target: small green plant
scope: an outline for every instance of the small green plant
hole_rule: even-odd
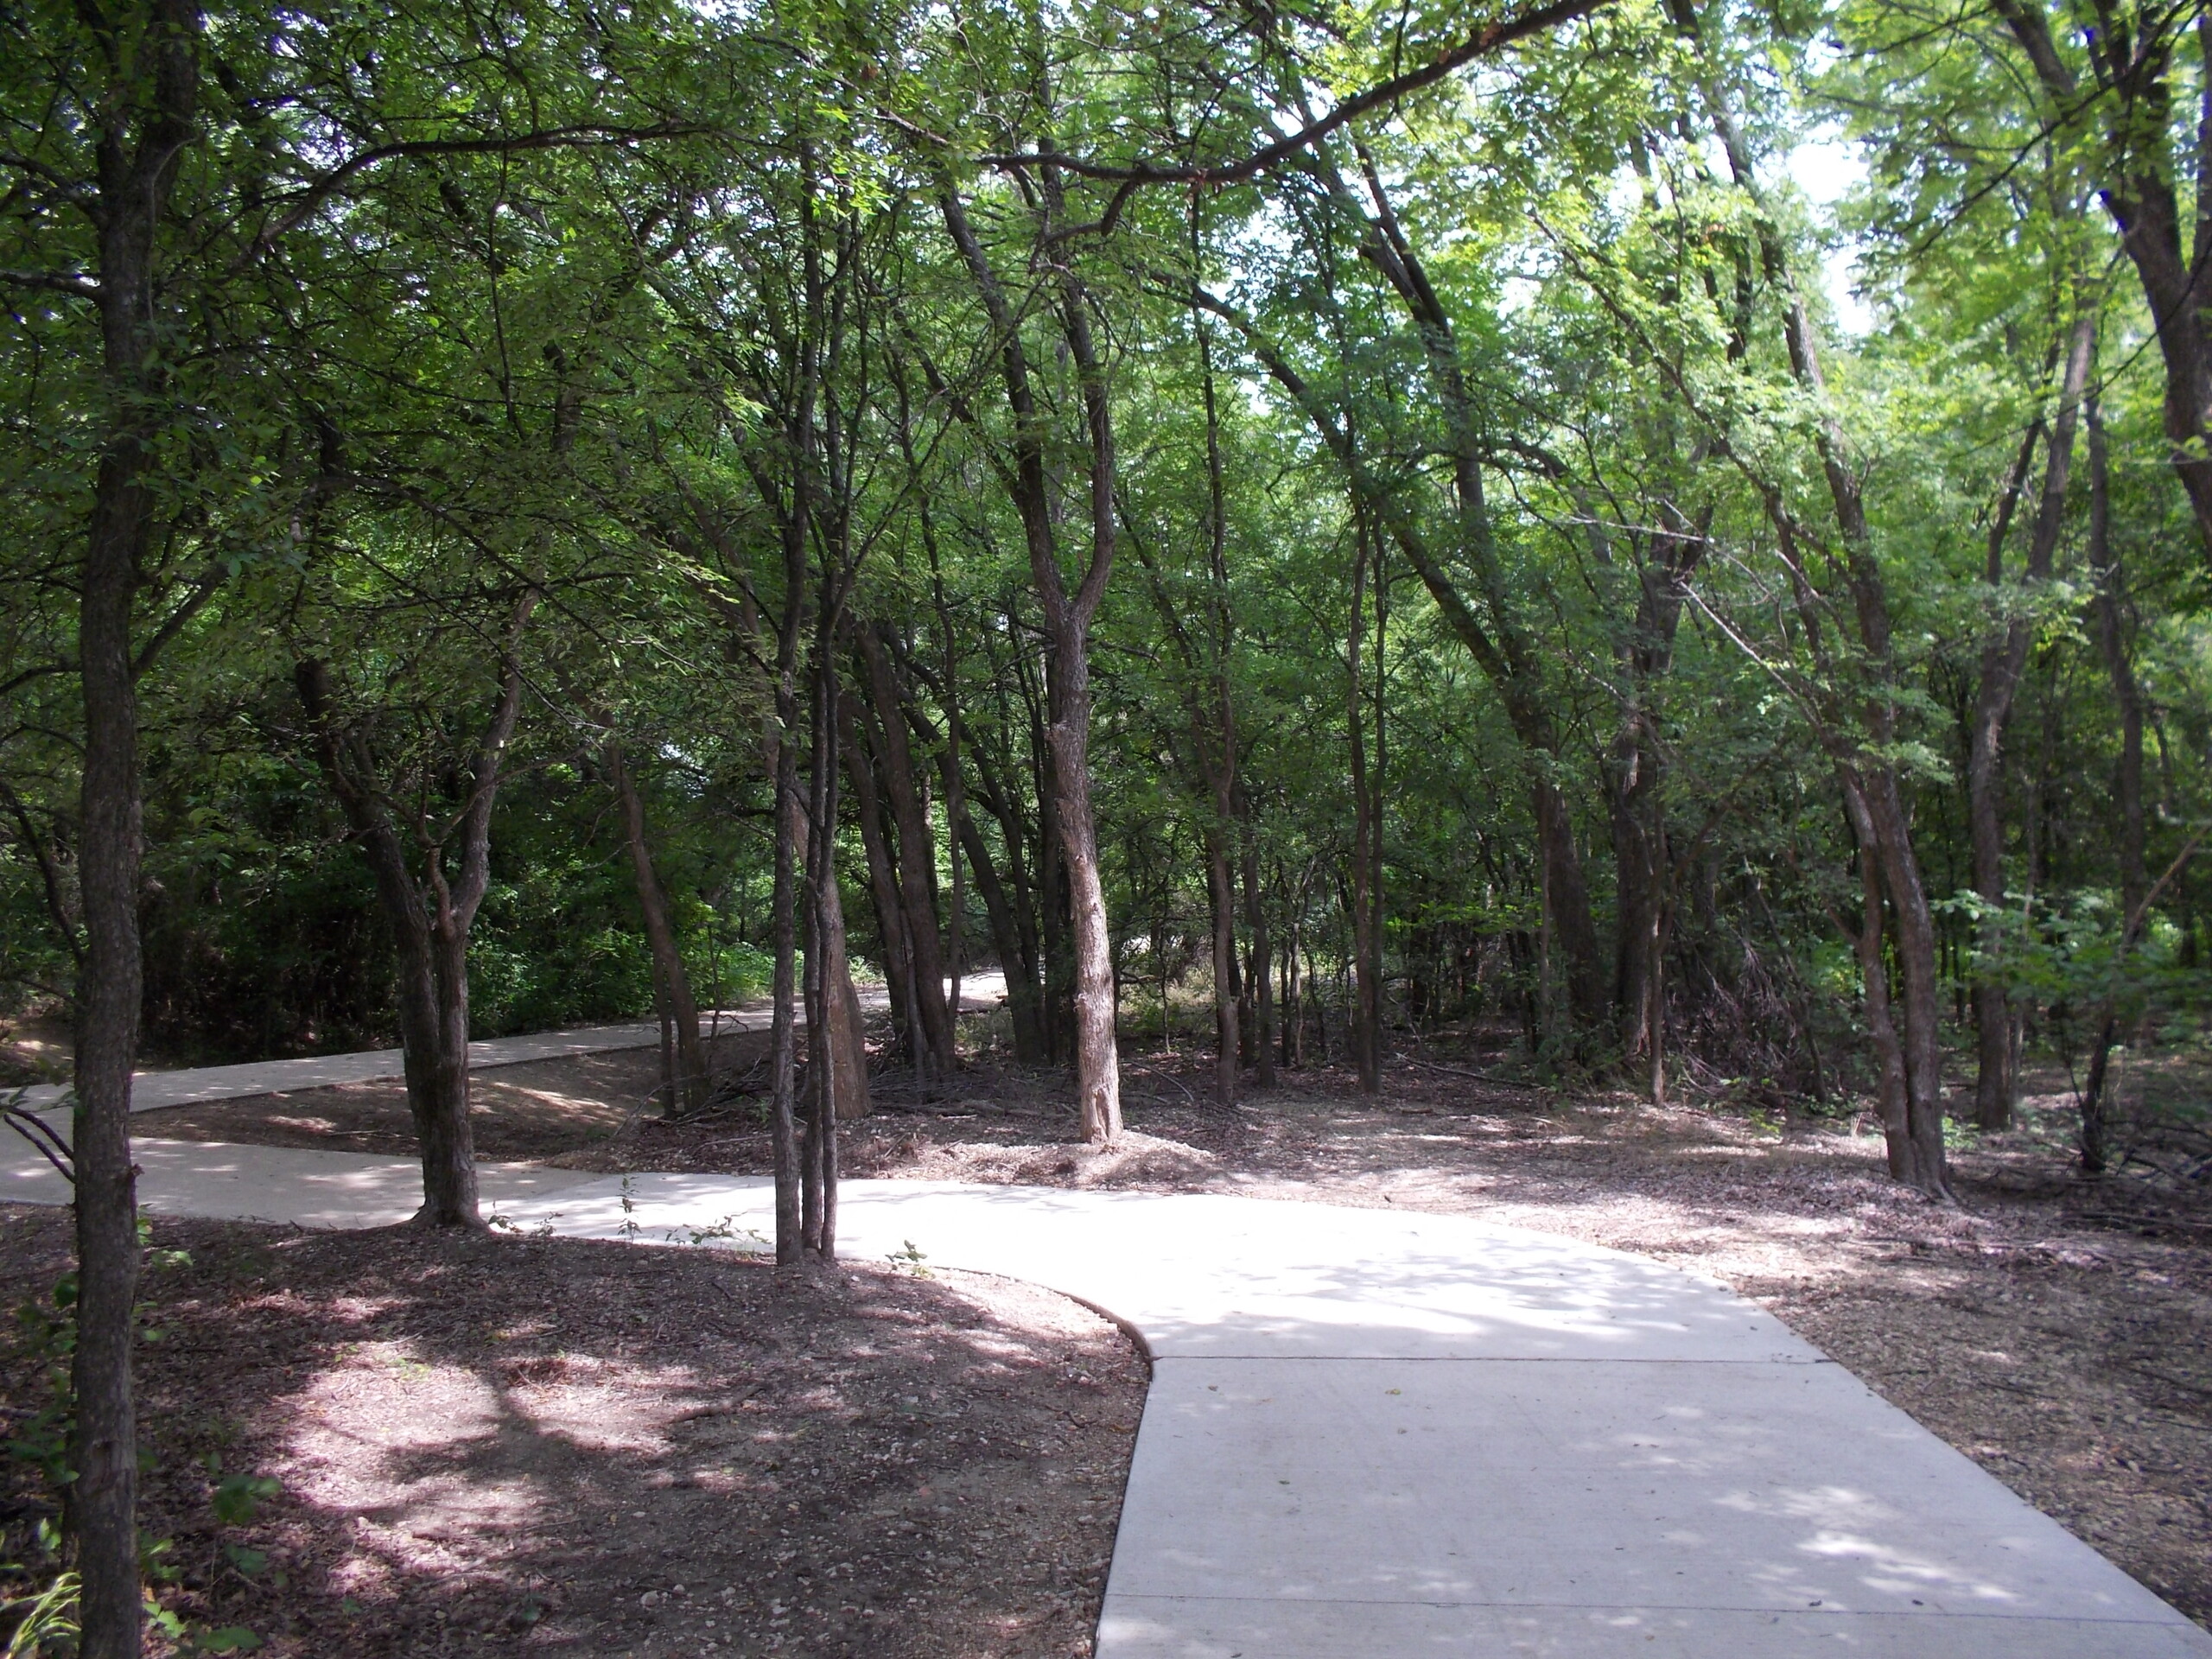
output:
[[[886,1259],[893,1271],[904,1273],[914,1277],[926,1279],[935,1276],[925,1265],[928,1257],[909,1239],[905,1241],[903,1249],[888,1253]]]
[[[683,1230],[690,1243],[697,1247],[717,1242],[736,1243],[741,1237],[764,1248],[769,1242],[757,1229],[736,1226],[734,1216],[726,1216],[712,1225]],[[672,1243],[679,1238],[679,1233],[672,1230],[667,1236]]]
[[[636,1205],[633,1194],[633,1177],[626,1173],[621,1179],[620,1205],[624,1216],[618,1230],[625,1242],[636,1243],[641,1230],[635,1219]]]
[[[0,1619],[13,1618],[16,1621],[5,1649],[5,1659],[34,1659],[48,1651],[71,1645],[79,1631],[77,1617],[79,1582],[74,1571],[60,1573],[36,1593],[0,1602]]]

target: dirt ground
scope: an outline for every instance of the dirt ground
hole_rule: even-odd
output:
[[[161,1600],[201,1631],[241,1627],[284,1659],[433,1654],[667,1656],[792,1651],[866,1656],[1088,1656],[1147,1373],[1119,1329],[1066,1300],[1014,1281],[949,1273],[922,1279],[869,1267],[785,1274],[729,1252],[389,1230],[339,1235],[163,1220],[153,1242],[191,1255],[147,1275],[148,1319],[162,1337],[141,1348],[142,1425],[153,1460],[141,1520],[149,1537],[169,1539]],[[64,1212],[0,1205],[0,1292],[11,1307],[43,1292],[69,1262]],[[32,1470],[10,1462],[0,1495],[0,1561],[32,1559],[31,1530],[52,1509]],[[242,1525],[218,1525],[209,1500],[222,1478],[273,1477],[282,1486]],[[18,1352],[0,1375],[12,1431],[40,1404],[37,1367]]]
[[[1866,1122],[1801,1122],[1687,1107],[1656,1109],[1624,1096],[1567,1095],[1514,1081],[1502,1053],[1480,1046],[1391,1064],[1380,1099],[1365,1103],[1341,1070],[1309,1070],[1226,1112],[1205,1101],[1211,1071],[1203,1052],[1124,1054],[1128,1135],[1103,1153],[1071,1143],[1071,1090],[1061,1075],[979,1062],[947,1098],[924,1102],[896,1078],[878,1079],[876,1114],[848,1128],[842,1160],[848,1176],[1008,1181],[1243,1194],[1465,1213],[1589,1240],[1699,1268],[1762,1302],[1902,1408],[2199,1621],[2212,1625],[2212,1221],[2149,1203],[2126,1183],[2081,1184],[2070,1173],[2063,1096],[2031,1099],[2025,1128],[2007,1137],[1967,1138],[1953,1153],[1960,1205],[1934,1206],[1885,1179],[1880,1138]],[[634,1111],[578,1115],[591,1126],[556,1161],[594,1168],[766,1171],[769,1145],[755,1107],[743,1100],[700,1122],[672,1123]],[[308,1106],[291,1100],[146,1115],[206,1132],[220,1109],[238,1138],[291,1140]],[[529,1085],[493,1072],[491,1088],[532,1094],[557,1122],[599,1085],[563,1062],[535,1069]],[[397,1095],[381,1133],[405,1138]]]

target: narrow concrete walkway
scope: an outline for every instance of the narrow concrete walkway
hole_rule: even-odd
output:
[[[395,1049],[173,1071],[141,1071],[133,1075],[132,1112],[349,1084],[395,1079],[404,1077],[403,1051]],[[658,1022],[630,1022],[471,1042],[471,1068],[479,1070],[545,1059],[654,1046],[661,1041]],[[721,1011],[718,1028],[724,1032],[766,1029],[771,1015],[763,1008]],[[63,1085],[37,1085],[26,1090],[23,1105],[41,1113],[59,1103],[67,1091]]]
[[[852,1261],[918,1249],[924,1263],[1010,1274],[1058,1288],[1122,1318],[1154,1358],[1098,1637],[1100,1659],[1396,1659],[1400,1656],[1745,1659],[1834,1651],[1895,1659],[2212,1659],[2212,1638],[1759,1310],[1707,1280],[1630,1255],[1471,1219],[1237,1198],[870,1181],[842,1188],[842,1249]],[[138,1143],[149,1210],[346,1227],[400,1221],[420,1198],[412,1163],[343,1154],[152,1141]],[[512,1225],[574,1236],[746,1249],[772,1230],[772,1188],[763,1179],[675,1174],[608,1177],[507,1165],[485,1169],[486,1200]],[[11,1153],[0,1197],[54,1203],[67,1196],[58,1176]]]
[[[385,1050],[195,1069],[138,1071],[133,1075],[132,1112],[348,1084],[395,1079],[404,1076],[402,1050]],[[546,1059],[654,1046],[661,1040],[657,1020],[585,1027],[471,1042],[471,1068],[480,1070]],[[709,1035],[767,1029],[773,1016],[766,1004],[702,1013],[702,1027]],[[963,980],[961,997],[964,1012],[996,1005],[1006,997],[1003,975],[995,970]],[[67,1094],[64,1085],[29,1086],[22,1104],[43,1115]],[[861,1007],[872,1012],[888,1008],[887,991],[881,986],[860,987]]]

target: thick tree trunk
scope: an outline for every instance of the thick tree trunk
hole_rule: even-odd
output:
[[[73,1146],[79,1283],[72,1383],[75,1408],[67,1509],[81,1580],[81,1652],[93,1659],[137,1659],[141,1640],[135,1406],[131,1380],[132,1319],[140,1262],[128,1120],[142,990],[138,903],[140,841],[136,686],[130,625],[149,510],[138,438],[122,437],[101,460],[80,591],[79,643],[86,732],[81,781],[80,887],[85,949],[78,989]]]
[[[74,1408],[67,1510],[80,1579],[79,1652],[82,1659],[138,1659],[142,1639],[136,1415],[131,1372],[132,1326],[140,1262],[128,1118],[143,982],[138,919],[141,842],[134,611],[156,507],[147,479],[160,372],[156,359],[156,247],[181,155],[195,137],[202,17],[189,0],[154,0],[147,17],[113,34],[94,15],[111,84],[85,91],[106,119],[94,134],[97,184],[77,200],[96,226],[101,385],[108,425],[97,467],[78,594],[78,667],[85,716],[80,791],[79,880],[85,943],[77,988],[73,1151],[79,1282],[71,1381]]]
[[[817,633],[812,687],[808,811],[810,833],[806,851],[808,938],[806,1000],[810,1051],[808,1110],[802,1157],[802,1247],[818,1262],[835,1260],[837,1201],[837,1122],[842,1116],[837,1032],[841,1012],[840,978],[846,955],[836,869],[837,732],[833,623],[826,620]],[[824,592],[821,613],[830,618],[833,595]]]
[[[470,1027],[466,931],[448,918],[430,931],[436,1028],[429,1036],[427,1064],[421,1067],[419,1101],[416,1076],[409,1077],[410,1105],[423,1150],[424,1201],[415,1219],[425,1226],[481,1226],[471,1121]]]
[[[677,1116],[696,1109],[704,1101],[710,1076],[696,1006],[670,913],[667,899],[653,863],[643,803],[618,741],[610,737],[602,747],[602,756],[624,817],[627,849],[658,983],[664,996],[674,1039],[673,1068],[664,1078],[669,1114]]]

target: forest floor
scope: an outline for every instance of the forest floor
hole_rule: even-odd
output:
[[[1147,1370],[1121,1330],[1065,1298],[1014,1281],[950,1272],[923,1279],[875,1267],[792,1274],[732,1253],[391,1229],[341,1234],[161,1219],[153,1243],[190,1255],[149,1270],[146,1318],[161,1336],[139,1349],[143,1443],[151,1453],[141,1522],[162,1550],[161,1601],[201,1635],[251,1630],[275,1659],[505,1654],[651,1658],[790,1651],[908,1659],[1089,1655]],[[0,1205],[0,1294],[10,1306],[41,1300],[71,1257],[65,1211]],[[0,1561],[35,1560],[31,1535],[53,1506],[30,1464],[0,1460]],[[0,1373],[10,1439],[33,1438],[44,1369],[16,1353]],[[282,1483],[250,1518],[219,1524],[213,1500],[223,1479],[243,1475]]]
[[[1758,1300],[1906,1411],[2200,1622],[2212,1626],[2212,1217],[2151,1203],[2129,1182],[2082,1183],[2072,1175],[2063,1092],[2031,1096],[2021,1131],[1962,1140],[1953,1153],[1959,1205],[1936,1206],[1886,1180],[1880,1137],[1865,1120],[1801,1119],[1692,1105],[1656,1108],[1624,1094],[1545,1089],[1514,1078],[1503,1034],[1393,1061],[1378,1099],[1363,1099],[1341,1067],[1304,1070],[1226,1111],[1208,1102],[1211,1064],[1204,1050],[1123,1052],[1128,1135],[1103,1152],[1072,1142],[1066,1078],[981,1054],[945,1099],[921,1100],[903,1079],[878,1078],[875,1114],[847,1128],[842,1160],[847,1175],[1221,1192],[1468,1214],[1584,1239],[1699,1268]],[[505,1068],[480,1078],[479,1147],[486,1157],[543,1157],[573,1168],[767,1172],[768,1141],[755,1103],[741,1100],[702,1121],[672,1123],[640,1110],[658,1058],[651,1052]],[[397,1086],[361,1086],[143,1115],[139,1132],[397,1151],[412,1148]],[[625,1065],[635,1071],[617,1099],[607,1082]]]

